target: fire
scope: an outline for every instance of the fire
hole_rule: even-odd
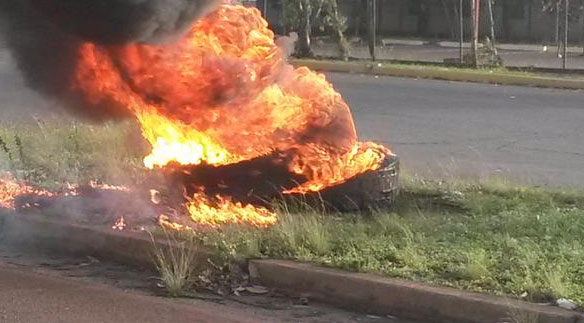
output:
[[[96,181],[90,181],[89,184],[90,187],[95,189],[106,190],[115,191],[126,192],[130,192],[131,190],[129,187],[125,186],[107,184],[103,184],[99,183]]]
[[[112,227],[113,230],[122,231],[126,228],[127,224],[126,225],[125,219],[122,215],[114,224]]]
[[[223,4],[214,12],[195,23],[187,34],[176,43],[160,45],[134,44],[108,47],[87,42],[81,47],[71,88],[93,106],[107,105],[129,110],[139,122],[144,136],[152,146],[151,153],[143,160],[147,168],[163,167],[173,161],[183,165],[226,165],[278,152],[286,155],[289,170],[306,178],[305,183],[284,193],[302,193],[315,192],[346,181],[357,175],[380,167],[385,157],[391,153],[386,147],[372,143],[363,143],[358,141],[351,111],[340,95],[324,76],[304,68],[293,69],[286,61],[283,53],[274,43],[274,35],[257,9],[237,5]],[[213,225],[228,223],[246,223],[261,227],[276,223],[275,215],[265,209],[233,202],[225,197],[210,198],[198,193],[186,205],[193,220],[198,223]]]
[[[174,222],[170,220],[168,216],[164,215],[160,215],[158,219],[158,224],[164,228],[174,231],[182,231],[191,230],[191,228],[185,225]]]
[[[259,227],[267,227],[277,223],[277,215],[267,209],[250,205],[244,205],[239,202],[235,203],[220,196],[216,196],[214,200],[209,199],[205,194],[197,193],[186,205],[192,219],[196,223],[207,226],[214,227],[226,224],[247,224]]]
[[[36,189],[19,181],[14,179],[8,174],[4,173],[0,173],[0,208],[5,208],[12,209],[16,208],[14,203],[17,197],[23,195],[27,194],[31,194],[39,196],[52,196],[54,195],[50,192],[43,190]]]

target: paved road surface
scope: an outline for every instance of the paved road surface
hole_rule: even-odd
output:
[[[518,180],[530,183],[559,185],[584,186],[584,92],[437,81],[364,76],[345,74],[329,74],[330,79],[352,107],[360,136],[365,139],[381,141],[391,146],[400,156],[406,169],[419,173],[432,172],[444,175],[455,173],[477,176],[496,175],[509,175]]]
[[[579,92],[519,87],[461,83],[341,74],[329,74],[330,78],[353,108],[359,132],[363,138],[383,142],[391,146],[400,156],[406,169],[419,173],[432,172],[442,176],[455,173],[482,176],[497,174],[508,176],[530,183],[560,185],[584,186],[584,92]],[[44,118],[54,113],[57,104],[42,98],[24,87],[23,83],[8,56],[0,51],[0,121],[34,120],[30,117],[36,115]]]
[[[129,293],[116,289],[55,277],[8,269],[0,268],[0,322],[11,323],[30,323],[34,322],[53,323],[75,322],[94,323],[118,322],[131,323],[150,323],[171,322],[175,323],[210,322],[268,322],[267,318],[255,317],[247,313],[242,313],[201,305],[196,307],[169,301],[165,299]]]
[[[0,240],[0,323],[179,323],[203,323],[207,322],[228,323],[284,322],[325,323],[333,322],[342,323],[415,323],[392,317],[378,317],[336,309],[309,301],[309,305],[295,305],[295,300],[277,294],[261,295],[250,295],[244,292],[238,297],[222,298],[215,295],[202,293],[191,299],[171,299],[154,296],[154,292],[160,288],[154,286],[153,273],[93,259],[66,256],[23,249],[16,249],[5,246]]]

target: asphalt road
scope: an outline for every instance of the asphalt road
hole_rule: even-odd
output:
[[[155,286],[154,273],[107,262],[101,262],[94,258],[75,257],[28,249],[15,249],[5,245],[0,240],[0,323],[165,323],[203,323],[208,322],[229,323],[284,322],[321,323],[415,323],[389,316],[383,317],[351,312],[308,301],[308,304],[298,304],[297,299],[289,298],[279,294],[255,295],[244,292],[240,295],[224,298],[200,290],[190,298],[173,299],[155,296],[161,288]]]
[[[345,74],[329,74],[330,79],[352,107],[361,139],[380,141],[390,146],[401,158],[404,168],[411,172],[441,176],[505,176],[528,184],[584,187],[584,92],[438,81],[365,76]]]
[[[13,323],[30,323],[35,322],[54,323],[75,322],[96,323],[100,322],[153,323],[164,322],[183,323],[200,322],[266,322],[271,321],[264,317],[256,317],[249,313],[243,313],[227,309],[219,309],[215,306],[208,305],[190,306],[165,299],[130,293],[100,285],[96,285],[47,275],[43,275],[17,270],[0,268],[0,322]]]
[[[330,73],[329,78],[352,107],[360,136],[364,139],[384,142],[400,155],[404,169],[411,172],[442,177],[468,175],[476,177],[499,175],[530,184],[584,187],[584,93],[580,92],[519,87],[394,78]],[[57,116],[61,118],[65,115],[56,108],[59,104],[43,98],[26,88],[8,55],[0,49],[0,122],[34,121],[34,117],[47,118]]]

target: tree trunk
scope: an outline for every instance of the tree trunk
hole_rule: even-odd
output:
[[[375,61],[376,59],[376,27],[377,23],[376,21],[377,15],[377,11],[376,4],[377,0],[369,0],[369,35],[368,39],[369,43],[369,49],[372,60]]]
[[[283,35],[288,35],[287,16],[287,11],[286,4],[282,2],[281,2],[282,28]]]
[[[337,40],[339,47],[340,55],[342,60],[347,61],[349,60],[349,45],[347,40],[344,35],[343,31],[337,28],[336,32],[337,36]]]
[[[492,4],[493,0],[487,0],[487,6],[489,18],[490,29],[490,33],[491,43],[493,47],[493,51],[494,55],[498,55],[498,52],[496,46],[496,45],[495,23],[493,10],[493,6]]]
[[[346,38],[344,34],[345,25],[342,22],[343,18],[341,17],[341,13],[339,12],[337,0],[331,0],[330,9],[330,14],[333,21],[332,27],[333,27],[335,33],[335,37],[339,47],[339,52],[342,60],[348,61],[349,57],[349,43]]]
[[[300,57],[313,57],[314,55],[311,48],[311,11],[309,2],[312,0],[303,0],[300,4],[301,20],[301,24],[299,34],[297,53]]]

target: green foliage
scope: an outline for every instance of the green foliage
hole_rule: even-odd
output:
[[[65,183],[81,183],[93,180],[117,184],[126,184],[139,177],[142,171],[141,158],[146,154],[146,148],[142,141],[139,130],[135,125],[130,123],[96,125],[73,123],[65,125],[54,123],[47,123],[39,122],[38,124],[13,126],[0,125],[0,171],[10,171],[18,178],[25,180],[33,184],[49,188],[58,187]]]
[[[287,30],[296,31],[300,34],[297,52],[298,56],[312,56],[309,49],[310,43],[310,34],[313,29],[318,29],[322,32],[328,32],[332,34],[337,41],[339,45],[340,56],[344,59],[348,58],[349,43],[345,38],[344,33],[347,28],[347,19],[341,13],[338,7],[337,0],[282,0],[281,6],[284,13],[284,22]]]
[[[287,206],[280,214],[279,224],[271,228],[262,230],[245,227],[233,227],[228,230],[204,233],[207,247],[228,244],[233,253],[247,257],[269,257],[309,261],[354,271],[379,273],[391,277],[396,277],[489,293],[513,295],[532,301],[549,301],[564,297],[584,303],[584,197],[578,192],[547,190],[513,186],[501,181],[470,182],[466,181],[434,181],[406,176],[403,182],[403,193],[393,213],[381,212],[371,216],[330,214]]]
[[[205,262],[191,259],[188,252],[204,247],[215,251],[214,263],[223,264],[229,260],[268,257],[309,261],[354,271],[378,273],[390,277],[396,277],[478,291],[519,296],[532,301],[548,301],[559,298],[568,298],[584,305],[584,195],[580,191],[555,190],[517,186],[500,179],[474,181],[451,178],[447,181],[432,180],[403,173],[401,194],[392,212],[380,212],[370,215],[328,213],[299,201],[295,203],[280,202],[274,206],[279,215],[278,224],[268,229],[258,229],[236,226],[223,228],[219,231],[192,233],[183,232],[177,239],[185,242],[184,254],[169,254],[160,249],[157,258],[162,278],[171,295],[178,295],[191,283],[192,269]],[[36,126],[0,127],[0,170],[12,171],[21,178],[46,187],[93,178],[115,184],[122,179],[131,181],[141,176],[141,159],[146,151],[134,136],[141,136],[134,124],[109,124],[101,126],[78,124],[66,125],[40,123]]]
[[[185,295],[189,288],[193,285],[195,280],[194,275],[201,266],[201,262],[198,258],[200,254],[197,246],[199,245],[193,241],[194,237],[184,237],[180,241],[171,233],[164,231],[164,235],[169,245],[173,245],[173,248],[164,248],[156,243],[153,243],[153,250],[154,262],[160,275],[160,279],[165,289],[170,297],[179,297]],[[154,237],[152,237],[153,242],[155,241]]]

